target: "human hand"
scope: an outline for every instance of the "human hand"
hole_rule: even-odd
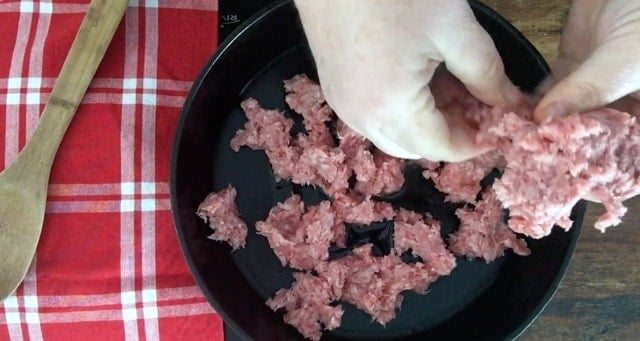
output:
[[[488,33],[478,24],[466,0],[436,0],[430,1],[414,0],[394,1],[372,0],[295,0],[317,66],[320,83],[328,103],[349,127],[371,140],[376,147],[393,156],[412,159],[425,158],[434,161],[461,161],[487,151],[474,143],[475,132],[457,115],[439,111],[429,88],[429,83],[437,67],[443,62],[451,73],[461,80],[474,96],[489,105],[510,105],[520,101],[522,95],[505,74],[502,61]]]
[[[544,121],[547,117],[564,115],[573,112],[581,112],[610,104],[618,109],[634,114],[640,113],[640,0],[573,0],[568,22],[563,32],[560,44],[558,57],[553,66],[552,84],[536,108],[534,116],[537,121]]]

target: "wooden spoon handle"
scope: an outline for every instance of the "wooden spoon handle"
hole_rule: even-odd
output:
[[[62,138],[94,76],[127,8],[128,0],[92,0],[75,38],[43,112],[38,125],[32,136],[14,164],[8,172],[21,177],[25,176],[48,179],[49,171]]]

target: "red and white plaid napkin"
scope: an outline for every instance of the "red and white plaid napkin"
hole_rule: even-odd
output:
[[[51,175],[44,227],[36,256],[25,280],[16,293],[0,303],[0,340],[183,340],[223,340],[222,321],[208,304],[195,284],[183,258],[172,221],[168,185],[171,149],[176,123],[186,95],[201,68],[217,47],[217,0],[130,0],[130,5],[96,76],[60,147]],[[90,0],[0,1],[0,164],[5,165],[14,160],[34,129],[88,5]]]

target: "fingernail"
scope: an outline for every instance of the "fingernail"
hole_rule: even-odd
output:
[[[505,99],[509,104],[518,104],[523,101],[524,98],[522,92],[516,87],[509,82],[508,82],[503,85],[503,90],[502,92]]]

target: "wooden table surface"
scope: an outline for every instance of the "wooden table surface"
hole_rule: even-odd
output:
[[[626,202],[629,211],[621,225],[611,228],[603,235],[592,227],[596,217],[604,211],[600,205],[590,204],[575,254],[567,275],[556,294],[541,315],[523,335],[519,340],[640,340],[640,196]],[[568,14],[569,0],[484,0],[483,2],[496,10],[514,24],[536,47],[550,64],[555,57],[562,28]]]

